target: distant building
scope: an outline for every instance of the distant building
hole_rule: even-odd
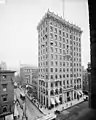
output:
[[[5,62],[1,62],[0,67],[1,70],[7,70],[7,66]]]
[[[15,71],[5,70],[0,70],[0,117],[3,117],[10,114],[13,114],[14,110],[14,82],[13,84],[14,79],[14,75]]]
[[[33,69],[32,72],[32,85],[33,87],[37,92],[38,88],[38,73],[39,75],[38,69]]]
[[[37,82],[38,78],[38,69],[39,68],[28,65],[21,65],[20,70],[20,77],[22,84],[27,84],[35,86],[33,85],[37,84],[35,82],[35,79]]]

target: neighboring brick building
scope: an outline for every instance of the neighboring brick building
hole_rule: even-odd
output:
[[[0,70],[0,117],[2,117],[3,115],[3,117],[10,114],[13,114],[14,110],[14,102],[13,104],[14,100],[14,85],[13,87],[14,82],[13,84],[14,79],[14,75],[15,71],[5,70]]]
[[[78,98],[78,93],[82,93],[82,80],[81,61],[81,36],[82,32],[81,28],[66,21],[61,17],[49,11],[44,15],[44,16],[40,22],[37,27],[38,33],[38,57],[39,75],[39,79],[38,98],[41,104],[48,107],[54,107],[55,105],[60,103],[61,104],[71,101]]]
[[[83,84],[82,88],[83,92],[86,92],[84,93],[88,92],[89,85],[88,82],[89,84],[88,79],[88,74],[87,70],[83,69],[82,72],[82,84]]]

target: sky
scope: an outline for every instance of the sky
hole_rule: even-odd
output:
[[[64,10],[64,18],[71,23],[78,25],[83,31],[81,39],[81,44],[82,52],[81,50],[82,58],[82,65],[86,68],[89,61],[90,63],[90,45],[89,22],[88,9],[87,0],[64,0],[64,4],[63,4],[62,0],[0,0],[0,61],[5,61],[7,65],[8,68],[18,68],[20,64],[29,64],[34,66],[38,66],[38,39],[37,26],[39,22],[47,11],[48,9],[52,12],[59,15],[59,16],[63,16],[63,10]],[[63,5],[64,5],[64,9],[63,9]]]

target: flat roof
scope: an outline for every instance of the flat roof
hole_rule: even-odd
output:
[[[0,70],[0,73],[15,73],[17,71],[7,70]]]

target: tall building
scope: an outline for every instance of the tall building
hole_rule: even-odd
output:
[[[0,70],[0,118],[6,116],[10,114],[13,114],[14,112],[14,88],[13,84],[14,78],[14,71],[6,70]]]
[[[82,95],[82,80],[81,61],[81,38],[82,30],[78,26],[71,24],[63,19],[63,18],[56,15],[48,10],[48,11],[44,16],[40,22],[37,27],[38,33],[38,60],[39,72],[39,76],[38,99],[43,106],[50,107],[54,107],[55,105],[62,104],[66,103],[75,99],[80,98],[80,92]],[[79,93],[79,98],[78,96]]]

